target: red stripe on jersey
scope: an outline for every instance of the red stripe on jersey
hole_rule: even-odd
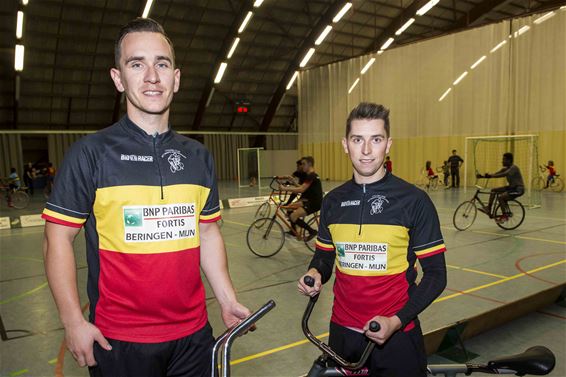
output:
[[[63,220],[44,214],[43,213],[40,217],[49,222],[50,222],[54,223],[75,228],[80,228],[84,225],[70,222]]]
[[[221,219],[221,215],[219,215],[213,218],[207,219],[199,219],[199,222],[202,223],[210,223],[219,221]]]
[[[446,251],[446,248],[444,247],[442,248],[429,253],[421,255],[417,255],[417,258],[421,259],[424,258],[432,256],[437,254],[442,253]]]
[[[205,292],[200,275],[200,247],[173,252],[154,254],[132,254],[99,250],[100,270],[98,281],[99,298],[95,310],[95,324],[105,336],[117,340],[144,343],[155,343],[175,340],[196,332],[206,324],[207,318],[205,302]]]
[[[342,326],[361,329],[369,320],[378,315],[389,317],[394,315],[405,305],[409,298],[408,293],[408,284],[405,272],[396,275],[376,276],[355,276],[345,274],[336,269],[336,278],[334,289],[335,297],[331,321]],[[408,331],[414,327],[414,323],[410,322],[403,330]]]
[[[317,244],[316,247],[316,249],[323,251],[330,251],[330,252],[334,251],[334,248],[329,248],[323,247]]]

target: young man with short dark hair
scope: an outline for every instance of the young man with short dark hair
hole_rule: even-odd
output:
[[[367,342],[366,337],[378,344],[367,363],[372,376],[426,377],[426,358],[422,333],[417,316],[440,295],[446,284],[445,247],[436,210],[426,192],[384,170],[384,161],[392,143],[390,136],[389,110],[381,105],[361,102],[349,115],[342,145],[352,164],[354,170],[352,179],[330,192],[323,200],[315,254],[305,275],[299,279],[298,289],[303,294],[313,296],[319,293],[323,284],[329,280],[335,264],[334,302],[330,327],[329,345],[348,361],[358,360]],[[418,258],[423,274],[420,284],[416,284],[417,271],[414,264]],[[370,321],[377,321],[382,328],[377,332],[368,331]],[[315,279],[314,288],[306,285],[303,279],[307,274]]]
[[[80,367],[88,365],[91,376],[151,377],[170,376],[198,377],[210,375],[211,348],[214,341],[206,310],[204,286],[200,274],[201,267],[217,298],[225,325],[230,327],[251,313],[238,302],[228,272],[224,244],[216,221],[220,220],[219,201],[212,156],[201,143],[178,134],[169,127],[169,112],[174,93],[179,89],[180,71],[175,65],[173,46],[162,27],[154,20],[137,18],[120,30],[115,49],[116,67],[111,69],[111,76],[118,91],[126,94],[127,115],[113,125],[78,141],[68,152],[56,178],[53,191],[44,211],[45,227],[44,254],[47,276],[65,331],[66,344]],[[87,291],[90,303],[89,322],[83,316],[77,287],[73,242],[84,224],[86,233],[88,273]]]

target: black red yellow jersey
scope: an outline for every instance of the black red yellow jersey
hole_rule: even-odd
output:
[[[200,275],[200,256],[199,223],[216,221],[221,217],[212,157],[203,145],[171,130],[155,136],[149,135],[125,116],[114,125],[80,140],[70,148],[56,176],[54,188],[43,213],[43,218],[51,222],[74,227],[85,226],[87,245],[88,276],[87,289],[90,302],[90,320],[109,338],[131,342],[154,343],[177,339],[193,333],[206,325],[205,291]]]
[[[428,194],[388,172],[384,178],[374,183],[361,185],[351,180],[331,191],[323,200],[320,218],[320,224],[316,247],[319,252],[335,253],[335,270],[334,301],[332,321],[342,326],[360,329],[374,316],[393,316],[407,303],[417,275],[415,264],[417,258],[424,258],[446,251],[436,210]],[[415,326],[411,321],[404,329],[409,330]]]

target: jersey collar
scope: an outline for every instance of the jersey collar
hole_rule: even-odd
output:
[[[148,134],[140,127],[136,124],[126,115],[120,120],[120,123],[126,131],[132,135],[138,140],[142,140],[149,143],[153,143],[154,136]],[[166,132],[155,136],[157,143],[161,143],[169,141],[172,137],[173,132],[170,126]]]
[[[354,176],[352,176],[351,182],[353,184],[361,189],[364,185],[367,189],[377,188],[380,187],[385,184],[391,175],[391,173],[387,171],[383,177],[376,181],[369,183],[364,184],[360,184],[356,182]]]

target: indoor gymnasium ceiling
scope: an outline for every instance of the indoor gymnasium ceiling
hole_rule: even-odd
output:
[[[429,0],[354,0],[350,9],[334,24],[333,20],[347,2],[343,0],[266,0],[257,8],[253,0],[154,0],[148,16],[163,24],[175,45],[177,62],[182,71],[181,88],[174,100],[171,123],[179,130],[224,131],[295,131],[297,94],[296,85],[288,85],[296,71],[378,51],[390,37],[396,37],[390,48],[480,25],[527,14],[547,11],[564,5],[565,1],[545,0],[442,0],[422,16],[414,16]],[[97,129],[107,126],[124,111],[123,100],[116,93],[109,76],[109,68],[113,63],[113,41],[121,25],[142,14],[147,0],[29,0],[25,6],[20,0],[4,0],[0,2],[1,55],[1,78],[0,129]],[[18,43],[25,46],[24,70],[19,73],[19,101],[16,101],[16,74],[14,70],[14,46]],[[18,41],[15,34],[18,9],[24,12],[23,35]],[[306,53],[314,46],[316,50],[304,68],[299,67]],[[314,44],[328,24],[333,28],[319,45]],[[416,19],[400,36],[394,35],[412,16]],[[214,82],[222,62],[227,64],[220,83]],[[231,58],[227,58],[236,37],[240,38]],[[250,11],[252,16],[243,30],[238,32]],[[238,104],[249,111],[237,113]]]

